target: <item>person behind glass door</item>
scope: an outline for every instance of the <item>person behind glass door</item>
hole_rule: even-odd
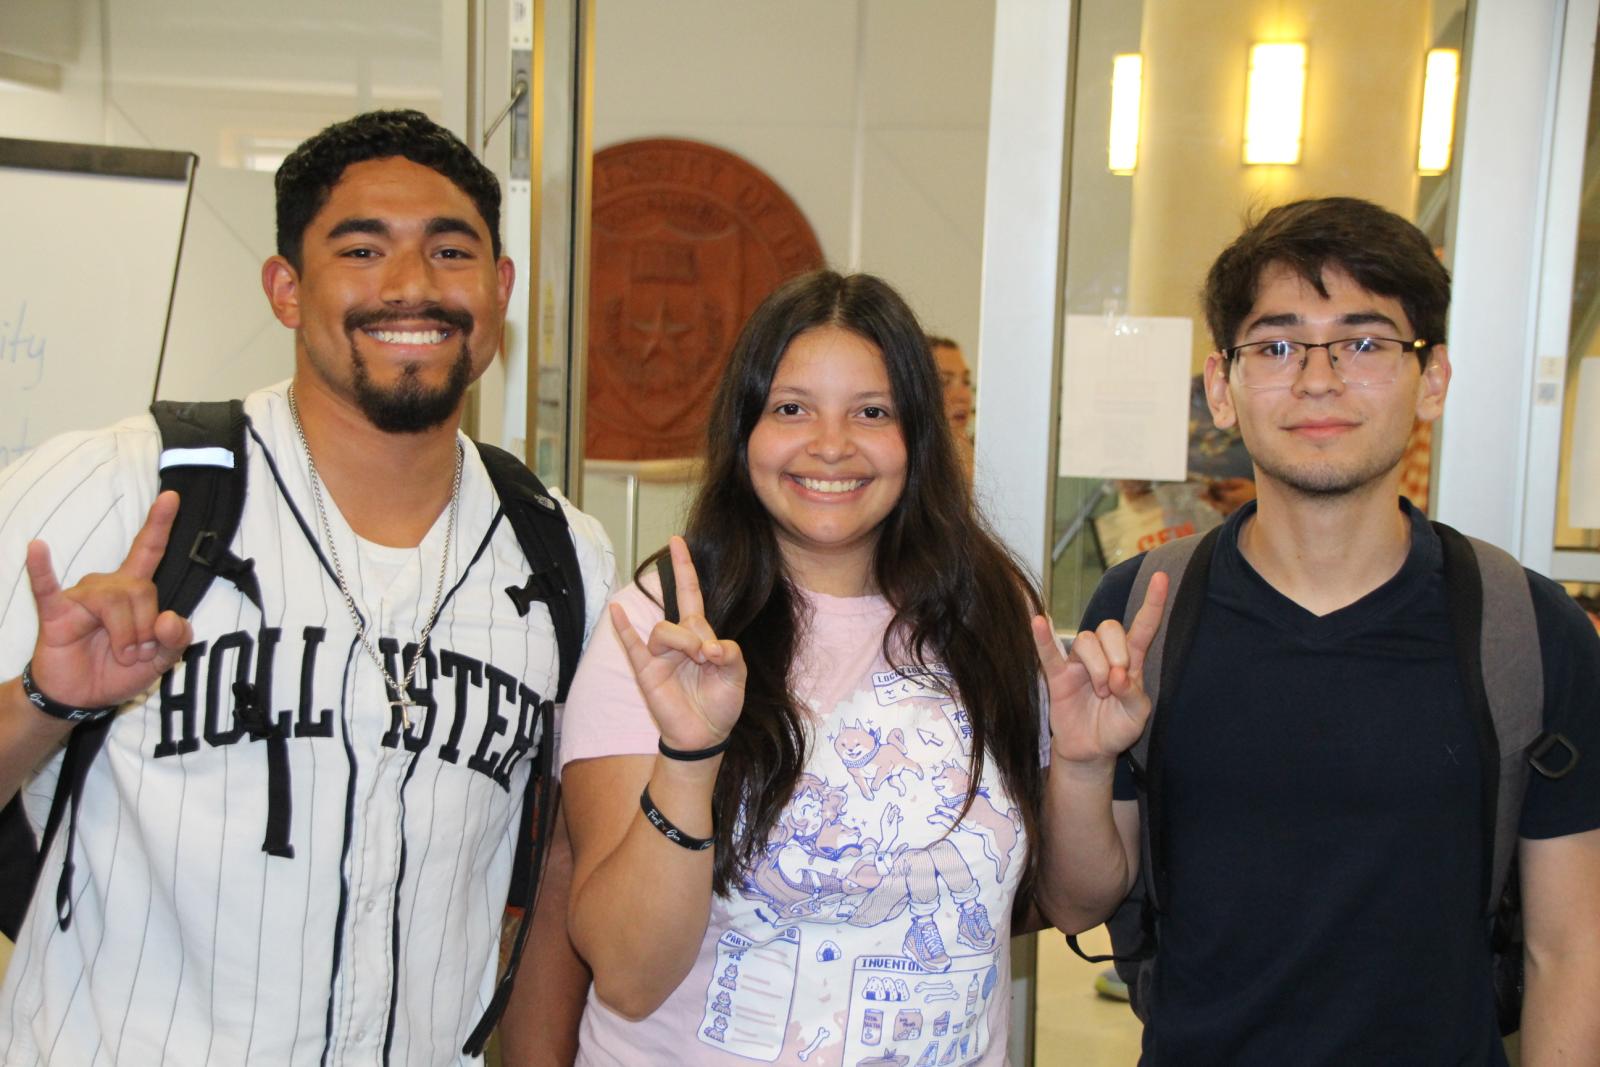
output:
[[[970,369],[959,345],[947,337],[928,335],[927,342],[938,370],[943,396],[944,410],[957,446],[958,456],[969,483],[973,477],[975,456],[973,435],[975,428],[975,393]]]
[[[580,1036],[580,1064],[873,1062],[895,1048],[910,1062],[1003,1064],[1009,1027],[1008,948],[1014,902],[1029,884],[1043,742],[1037,652],[1028,630],[1038,593],[975,512],[945,423],[937,373],[912,311],[877,277],[818,272],[787,283],[759,307],[740,335],[712,405],[706,475],[683,537],[670,541],[679,622],[664,622],[653,559],[617,598],[581,666],[569,699],[561,760],[576,862],[570,932],[595,977]]]

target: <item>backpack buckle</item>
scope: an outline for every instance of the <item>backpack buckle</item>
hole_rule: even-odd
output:
[[[1580,753],[1576,746],[1561,733],[1545,733],[1532,747],[1528,756],[1528,762],[1540,775],[1553,780],[1563,778],[1573,770],[1578,762]],[[1564,764],[1558,768],[1552,768],[1546,764],[1545,759],[1558,746],[1565,749],[1567,756]]]
[[[214,557],[217,535],[215,531],[209,530],[202,530],[196,535],[195,539],[188,552],[188,558],[192,561],[206,567],[210,568],[214,566]]]
[[[550,605],[566,592],[561,582],[559,572],[553,570],[532,572],[522,587],[506,586],[504,591],[512,601],[520,616],[526,616],[533,603],[540,602]]]

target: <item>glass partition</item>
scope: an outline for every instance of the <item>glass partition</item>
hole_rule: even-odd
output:
[[[1560,549],[1600,550],[1600,399],[1600,105],[1600,64],[1591,90],[1578,231],[1575,236],[1577,252],[1571,310],[1571,332],[1566,358],[1566,387],[1561,445],[1555,545]]]
[[[1082,0],[1076,5],[1060,350],[1059,440],[1048,443],[1058,473],[1047,593],[1059,628],[1073,630],[1105,568],[1166,540],[1210,528],[1254,494],[1250,459],[1238,436],[1215,429],[1197,380],[1213,344],[1199,305],[1199,291],[1210,263],[1251,218],[1280,203],[1311,196],[1348,195],[1372,200],[1417,222],[1448,263],[1452,188],[1451,129],[1465,22],[1465,0],[1350,3],[1343,0],[1235,0],[1201,5],[1175,0]],[[1103,967],[1083,964],[1055,937],[1040,937],[1036,1039],[1039,1048],[1073,1049],[1081,1063],[1132,1063],[1139,1051],[1139,1023],[1123,1004],[1096,1003]],[[1420,426],[1405,459],[1403,492],[1425,509],[1430,499],[1432,428]],[[1083,935],[1086,949],[1110,951],[1103,929]]]
[[[625,573],[679,529],[697,478],[697,444],[685,443],[677,420],[662,420],[666,407],[682,404],[680,378],[699,388],[712,381],[748,311],[785,276],[818,264],[880,274],[904,294],[929,331],[953,339],[975,364],[994,4],[991,0],[826,0],[801,6],[769,0],[734,5],[708,0],[663,5],[649,0],[609,0],[595,8],[593,137],[595,168],[587,349],[589,357],[585,507],[607,525]],[[670,383],[673,397],[649,398]]]
[[[1569,342],[1565,356],[1565,383],[1558,463],[1554,541],[1557,562],[1553,573],[1556,578],[1583,576],[1588,581],[1567,586],[1600,627],[1600,505],[1600,68],[1597,64],[1591,83],[1574,263]]]
[[[1450,129],[1465,18],[1463,1],[1362,4],[1317,0],[1284,3],[1249,0],[1195,6],[1176,0],[1086,0],[1078,5],[1065,267],[1062,391],[1063,475],[1058,482],[1050,586],[1053,615],[1063,628],[1072,628],[1105,567],[1175,535],[1207,528],[1254,494],[1242,441],[1213,427],[1197,382],[1211,345],[1197,296],[1206,269],[1246,220],[1275,205],[1308,196],[1351,195],[1375,201],[1416,221],[1448,260]],[[1128,412],[1128,444],[1162,434],[1160,418],[1188,422],[1186,463],[1139,461],[1126,443],[1097,461],[1073,455],[1073,413],[1106,402],[1094,369],[1114,365],[1125,378],[1140,344],[1169,373],[1183,363],[1192,377],[1188,398],[1169,380],[1159,414]],[[1407,458],[1403,491],[1423,508],[1429,501],[1431,428],[1421,426]],[[1424,130],[1424,101],[1434,103]]]

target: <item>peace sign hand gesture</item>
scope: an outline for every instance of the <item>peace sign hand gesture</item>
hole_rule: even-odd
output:
[[[189,623],[172,610],[160,611],[153,576],[162,558],[178,508],[178,494],[168,491],[158,495],[121,565],[114,572],[87,574],[73,587],[63,590],[54,572],[47,544],[34,540],[27,548],[26,567],[39,621],[39,631],[32,659],[32,675],[40,690],[59,703],[82,709],[116,705],[145,691],[182,656],[192,637]]]
[[[669,747],[692,751],[719,745],[730,733],[742,710],[747,670],[737,643],[718,638],[706,619],[698,577],[685,541],[675,535],[669,542],[679,613],[679,622],[660,621],[644,642],[619,604],[610,605],[612,622],[664,743]]]
[[[1053,756],[1069,762],[1084,763],[1112,759],[1132,746],[1139,739],[1152,708],[1142,680],[1145,657],[1160,623],[1170,581],[1163,571],[1152,576],[1144,601],[1127,632],[1116,618],[1103,621],[1096,630],[1077,633],[1069,654],[1062,654],[1047,616],[1033,618],[1033,637],[1048,683]]]

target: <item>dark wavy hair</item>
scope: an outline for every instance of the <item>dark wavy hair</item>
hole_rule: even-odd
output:
[[[989,759],[998,766],[1007,791],[1021,809],[1029,841],[1035,841],[1042,784],[1038,661],[1028,624],[1041,602],[1022,569],[977,515],[946,421],[935,364],[914,313],[887,283],[871,275],[819,271],[795,278],[770,295],[745,324],[717,387],[710,414],[704,481],[690,511],[685,535],[701,581],[708,620],[720,636],[738,640],[749,669],[744,706],[719,772],[712,797],[716,842],[713,889],[723,896],[753,865],[795,788],[806,761],[806,715],[788,685],[805,618],[801,598],[785,568],[773,524],[749,477],[747,449],[783,355],[796,336],[815,327],[835,325],[868,340],[882,352],[906,447],[907,469],[903,493],[880,527],[874,562],[876,585],[895,610],[883,642],[886,657],[909,675],[936,663],[949,671],[974,731],[964,818]],[[1036,861],[1031,846],[1024,869],[1024,892],[1030,884]],[[655,555],[639,566],[639,576],[654,568]]]
[[[275,174],[277,251],[299,272],[305,230],[327,201],[346,168],[352,164],[377,159],[401,157],[431,169],[448,179],[473,201],[489,232],[495,258],[502,254],[499,234],[501,191],[494,175],[457,136],[415,109],[366,112],[330,126],[303,142],[284,161]]]
[[[1399,301],[1416,335],[1431,343],[1419,353],[1424,366],[1431,355],[1431,345],[1444,344],[1450,295],[1450,277],[1425,234],[1408,220],[1369,201],[1344,196],[1297,201],[1276,207],[1248,224],[1243,233],[1219,255],[1208,273],[1201,298],[1215,347],[1219,350],[1234,346],[1239,328],[1255,303],[1263,270],[1276,263],[1290,268],[1326,299],[1322,273],[1329,266],[1336,266],[1367,291]]]

